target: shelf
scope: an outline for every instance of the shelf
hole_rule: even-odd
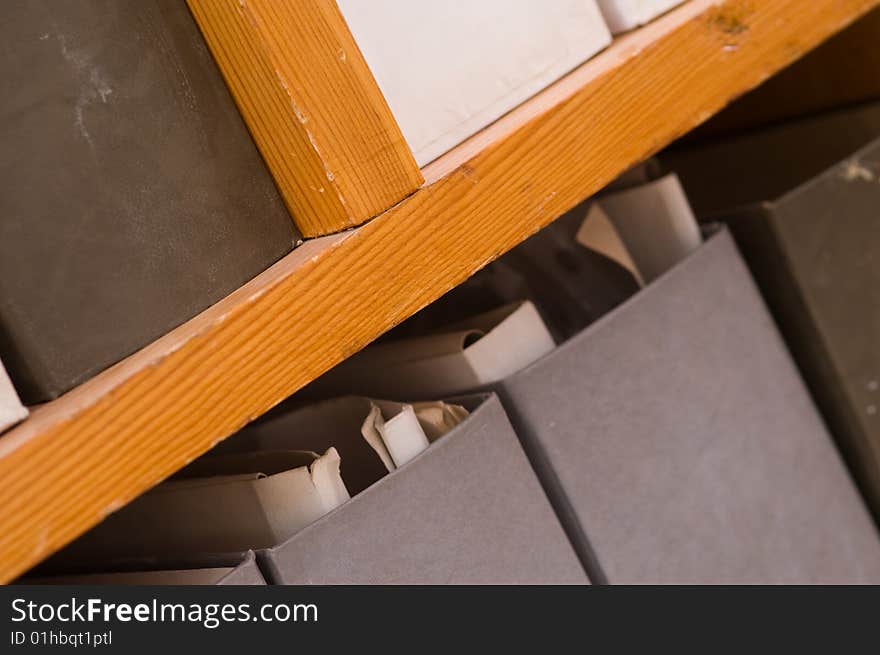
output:
[[[35,410],[27,421],[0,439],[0,580],[12,579],[290,394],[413,313],[613,179],[618,173],[657,151],[876,5],[880,0],[694,0],[648,26],[617,40],[609,49],[425,169],[425,184],[403,201],[358,229],[306,242],[286,258],[204,313],[63,397]]]
[[[186,0],[219,67],[301,233],[307,237],[330,234],[365,222],[416,190],[423,181],[416,162],[335,0],[301,2],[205,0]]]

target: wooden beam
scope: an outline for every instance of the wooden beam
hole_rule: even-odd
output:
[[[423,182],[419,169],[384,98],[333,0],[187,0],[260,150],[303,236],[330,234],[363,223],[412,193]]]
[[[728,107],[690,135],[688,139],[714,138],[746,129],[751,129],[824,111],[880,100],[880,8],[873,11],[756,89]]]
[[[612,180],[617,174],[665,145],[880,2],[880,0],[692,0],[679,10],[615,43],[613,47],[426,169],[429,184],[364,227],[307,243],[253,281],[195,319],[57,401],[38,409],[29,420],[0,439],[0,579],[11,579],[360,348]]]

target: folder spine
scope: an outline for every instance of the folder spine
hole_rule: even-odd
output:
[[[608,581],[596,554],[558,477],[538,438],[529,430],[529,424],[518,415],[516,405],[501,383],[495,390],[520,442],[528,460],[555,513],[575,553],[593,585],[607,585]]]
[[[284,585],[285,583],[281,572],[272,555],[272,549],[262,549],[255,552],[255,558],[256,564],[267,584],[272,585]]]

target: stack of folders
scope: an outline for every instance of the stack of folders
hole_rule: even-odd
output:
[[[625,176],[598,200],[573,210],[378,341],[350,359],[168,481],[115,514],[49,564],[56,570],[128,558],[204,558],[205,553],[255,551],[258,564],[269,583],[859,583],[880,581],[880,539],[727,230],[713,225],[701,233],[676,174],[657,177],[653,162]]]
[[[825,113],[664,154],[664,162],[679,169],[701,217],[730,225],[816,399],[862,487],[876,517],[880,517],[880,251],[880,103],[871,103]]]
[[[305,393],[313,398],[351,392],[401,398],[441,397],[485,387],[497,390],[574,546],[594,583],[855,583],[880,581],[880,542],[870,518],[726,229],[708,228],[703,239],[677,177],[670,175],[617,190],[565,217],[489,267],[384,340],[362,351],[311,385]],[[474,313],[482,301],[484,311],[468,317],[455,314],[463,307]]]
[[[130,558],[204,558],[206,553],[236,553],[255,548],[262,569],[271,583],[587,583],[587,578],[496,397],[484,394],[445,402],[395,403],[348,396],[276,413],[246,429],[210,454],[116,513],[45,565],[42,574],[104,566],[109,569]]]

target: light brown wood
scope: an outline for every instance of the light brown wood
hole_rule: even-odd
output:
[[[0,580],[12,578],[263,412],[597,190],[629,166],[646,157],[877,4],[880,0],[725,0],[696,0],[630,36],[425,170],[430,183],[376,219],[353,231],[309,242],[231,296],[182,327],[74,391],[35,412],[28,421],[0,439]]]
[[[880,100],[880,9],[879,7],[789,67],[760,87],[732,104],[688,137],[694,139],[720,136],[745,129],[760,127],[780,121],[861,103]]]
[[[423,182],[419,169],[384,98],[333,0],[187,0],[291,213],[304,236],[328,234],[355,226],[377,215],[414,191]]]

